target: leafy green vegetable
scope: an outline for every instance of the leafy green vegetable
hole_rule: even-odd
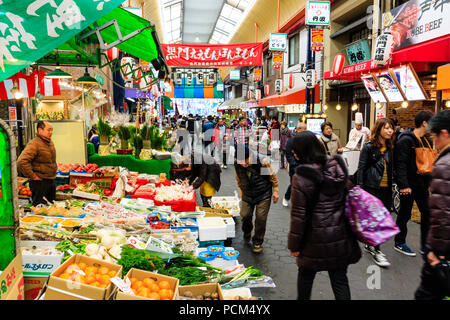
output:
[[[91,224],[88,226],[79,233],[84,234],[90,234],[88,233],[95,230],[95,224]]]
[[[171,267],[160,271],[160,273],[169,276],[174,277],[179,279],[181,285],[192,285],[207,281],[208,279],[207,274],[202,270],[195,267]]]
[[[156,256],[152,256],[149,252],[145,250],[137,249],[127,246],[122,246],[121,258],[116,262],[120,265],[122,265],[124,274],[127,274],[130,269],[133,268],[139,269],[147,271],[153,271],[163,269],[164,263],[162,259]]]
[[[74,244],[69,240],[64,240],[62,241],[56,245],[56,249],[64,253],[64,255],[62,261],[63,262],[65,261],[73,255],[78,253],[83,254],[85,253],[85,249],[86,245],[90,242],[83,242],[83,241],[78,244]]]

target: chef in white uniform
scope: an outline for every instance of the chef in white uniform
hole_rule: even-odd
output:
[[[350,132],[349,136],[349,140],[346,146],[347,148],[352,150],[356,150],[360,149],[361,146],[364,141],[367,141],[370,136],[370,129],[364,126],[363,125],[364,122],[362,113],[358,112],[355,115],[355,128],[353,128]]]

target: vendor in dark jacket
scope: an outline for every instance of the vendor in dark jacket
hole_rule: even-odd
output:
[[[320,271],[328,271],[330,277],[332,289],[337,300],[350,300],[351,298],[347,275],[347,265],[357,263],[361,257],[361,251],[357,241],[345,217],[345,204],[348,175],[347,166],[341,156],[337,155],[328,158],[324,147],[312,132],[306,130],[293,138],[293,153],[300,164],[297,168],[292,183],[290,230],[288,237],[288,248],[292,257],[297,257],[298,273],[298,300],[310,300],[315,274]]]
[[[221,186],[221,178],[220,180],[221,169],[213,157],[206,153],[192,152],[190,160],[191,168],[191,174],[189,178],[189,184],[193,186],[194,189],[200,188],[200,193],[204,207],[211,207],[209,202],[212,196],[218,192]]]
[[[394,159],[396,176],[396,180],[400,193],[400,208],[396,222],[401,232],[395,236],[395,242],[394,249],[399,252],[409,256],[416,256],[415,252],[408,247],[406,243],[407,229],[407,224],[411,217],[413,202],[415,201],[419,209],[421,216],[421,252],[424,248],[429,227],[429,207],[428,205],[429,193],[428,189],[431,178],[431,174],[418,174],[417,170],[415,149],[424,146],[428,146],[429,143],[424,136],[426,135],[428,122],[433,116],[433,112],[425,110],[416,114],[415,119],[415,130],[408,129],[401,133],[395,147],[394,154]]]
[[[270,208],[272,197],[275,204],[278,200],[278,179],[267,158],[262,158],[258,155],[245,146],[242,153],[238,150],[235,164],[236,180],[241,193],[242,202],[240,214],[242,221],[242,230],[244,234],[244,241],[249,243],[253,226],[253,211],[255,211],[255,230],[253,238],[253,246],[252,251],[259,254],[263,250],[262,246],[264,239],[267,219]]]
[[[390,211],[392,203],[393,158],[394,134],[394,125],[390,119],[382,118],[377,120],[372,129],[371,135],[368,142],[364,144],[360,154],[358,170],[358,183],[362,188],[382,201],[383,205]],[[386,267],[391,266],[386,257],[381,251],[379,246],[373,246],[365,245],[364,249],[372,255],[373,259],[378,266]]]
[[[440,152],[434,166],[430,188],[431,194],[429,203],[430,209],[430,227],[424,252],[424,257],[425,263],[422,270],[421,283],[415,294],[415,298],[419,300],[441,300],[450,293],[445,291],[445,285],[442,280],[439,280],[437,273],[442,260],[450,261],[450,187],[450,110],[444,110],[431,119],[429,127],[432,133],[436,147]]]

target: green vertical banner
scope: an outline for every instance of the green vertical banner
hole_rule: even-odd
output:
[[[44,56],[78,34],[84,29],[120,5],[124,0],[0,0],[0,81],[3,81]]]

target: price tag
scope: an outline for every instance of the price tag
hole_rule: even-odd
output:
[[[131,283],[128,277],[125,278],[125,281],[118,277],[114,277],[110,279],[111,282],[119,288],[119,290],[126,294],[135,295],[133,291],[131,289]]]

